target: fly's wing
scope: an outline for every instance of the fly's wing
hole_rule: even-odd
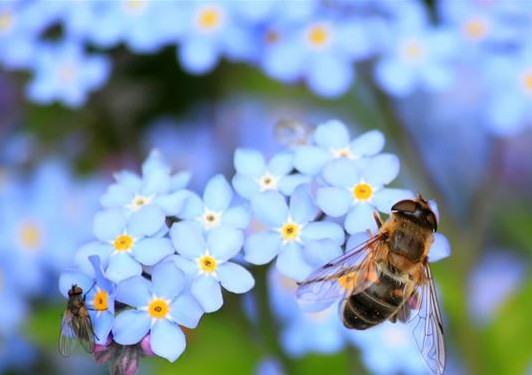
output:
[[[88,353],[93,353],[94,349],[95,335],[93,329],[91,320],[87,310],[84,306],[80,311],[81,315],[78,319],[74,319],[74,323],[73,326],[80,344],[83,349]]]
[[[382,240],[382,235],[376,235],[339,257],[333,260],[314,272],[305,280],[299,284],[296,294],[299,303],[303,310],[308,311],[319,311],[326,308],[336,301],[343,298],[347,295],[355,294],[359,293],[371,285],[376,276],[372,256],[375,248],[379,246]]]
[[[446,358],[444,338],[443,325],[434,283],[429,265],[425,265],[425,272],[426,282],[420,286],[417,292],[413,294],[407,303],[409,307],[415,314],[412,319],[413,325],[413,334],[417,345],[425,361],[433,374],[441,375],[444,371]]]
[[[76,345],[77,338],[72,325],[73,323],[73,316],[71,312],[66,310],[63,315],[61,323],[60,333],[58,346],[59,352],[62,356],[68,357],[72,354]]]

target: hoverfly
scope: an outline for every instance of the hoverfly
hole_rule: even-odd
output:
[[[416,199],[400,201],[393,205],[391,214],[384,223],[377,213],[374,215],[378,228],[378,233],[358,246],[321,267],[300,284],[296,294],[300,304],[310,310],[319,310],[341,299],[340,311],[343,323],[347,328],[361,330],[367,329],[386,320],[406,322],[415,320],[413,334],[417,345],[426,363],[434,374],[442,374],[445,367],[445,354],[443,326],[434,283],[428,261],[428,256],[437,228],[437,217],[427,201],[419,194]]]
[[[88,310],[85,303],[85,296],[81,287],[74,283],[68,292],[68,300],[67,307],[63,315],[59,343],[59,351],[61,355],[66,356],[71,355],[78,341],[86,352],[92,353],[94,349],[95,336]]]

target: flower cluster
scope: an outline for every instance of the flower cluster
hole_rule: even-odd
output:
[[[39,104],[58,100],[70,106],[78,106],[85,101],[88,93],[101,87],[110,75],[111,63],[106,55],[85,52],[87,46],[107,51],[121,44],[138,54],[154,53],[168,46],[177,46],[176,56],[184,70],[191,74],[206,74],[214,69],[221,59],[254,65],[271,77],[286,83],[304,82],[315,94],[331,98],[345,94],[356,80],[355,63],[370,62],[375,83],[383,90],[394,97],[404,97],[419,90],[431,93],[463,88],[464,82],[470,87],[481,87],[486,94],[474,99],[490,104],[484,122],[498,133],[514,133],[522,128],[530,117],[529,105],[532,86],[531,44],[529,39],[531,8],[523,1],[487,2],[452,0],[443,2],[436,7],[438,23],[434,25],[428,11],[421,1],[403,0],[400,7],[388,0],[347,2],[321,0],[283,4],[273,0],[261,0],[260,4],[219,0],[175,3],[144,0],[124,0],[109,2],[87,1],[80,4],[68,2],[52,3],[37,0],[24,2],[8,2],[0,5],[0,61],[6,68],[31,70],[34,77],[27,90],[28,96]],[[62,32],[56,40],[50,42],[47,31],[61,25]]]
[[[115,174],[115,181],[100,199],[103,209],[95,215],[92,228],[96,240],[80,248],[75,257],[76,269],[62,274],[59,288],[66,298],[73,284],[82,288],[96,336],[95,356],[100,363],[115,357],[135,369],[137,362],[129,363],[125,356],[107,354],[125,348],[135,348],[137,354],[157,355],[174,362],[185,350],[186,340],[181,327],[196,328],[203,314],[218,311],[223,305],[223,289],[240,295],[254,288],[254,277],[241,263],[264,265],[275,260],[276,272],[291,283],[302,280],[317,268],[348,250],[375,228],[373,214],[375,210],[388,213],[395,201],[414,196],[409,190],[386,187],[399,175],[399,161],[395,155],[382,153],[384,138],[379,131],[369,131],[351,140],[347,127],[336,119],[318,125],[303,144],[295,144],[268,157],[253,149],[237,149],[234,154],[234,175],[230,183],[223,175],[217,175],[209,179],[201,195],[185,188],[191,175],[187,172],[173,173],[158,151],[152,151],[142,166],[142,174],[125,171]],[[330,313],[322,330],[334,328],[329,334],[330,342],[315,342],[324,351],[336,351],[344,344],[345,333],[335,313]],[[299,334],[307,325],[286,331],[286,343],[303,339],[313,333]],[[299,353],[315,349],[311,338]],[[447,255],[448,248],[443,245],[441,255]],[[289,353],[297,345],[287,344]],[[285,321],[296,322],[291,317]],[[318,319],[325,319],[320,312]]]

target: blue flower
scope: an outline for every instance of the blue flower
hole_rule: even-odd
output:
[[[246,229],[250,219],[248,209],[242,205],[230,207],[233,199],[233,192],[227,180],[221,175],[216,175],[209,180],[205,188],[203,195],[203,200],[195,194],[190,197],[186,207],[178,217],[188,220],[193,220],[201,223],[205,230],[209,230],[217,227],[221,225],[231,227],[238,229]]]
[[[102,242],[89,245],[88,255],[99,255],[105,267],[105,276],[116,283],[142,273],[142,265],[152,266],[175,252],[168,238],[162,237],[166,232],[165,217],[152,205],[148,205],[131,214],[127,219],[123,210],[113,209],[99,212],[95,217],[93,229],[95,236]]]
[[[248,60],[255,55],[255,43],[249,32],[249,29],[240,26],[236,21],[230,2],[194,2],[185,4],[180,8],[183,12],[184,28],[180,43],[178,54],[179,61],[185,70],[192,74],[203,74],[209,72],[215,67],[219,60],[224,55],[232,61],[243,61]]]
[[[35,56],[32,62],[33,79],[27,87],[27,95],[33,101],[43,104],[49,104],[56,100],[70,107],[79,107],[86,101],[89,93],[102,87],[108,78],[111,68],[109,60],[105,56],[85,54],[80,44],[76,41],[64,41],[57,44],[42,44],[35,51]]]
[[[179,256],[174,257],[174,261],[184,270],[191,282],[190,290],[193,296],[198,300],[205,312],[213,312],[221,308],[223,302],[221,287],[233,293],[245,293],[254,287],[254,280],[250,273],[243,267],[229,260],[237,255],[242,247],[243,239],[242,231],[230,227],[220,226],[209,231],[205,234],[200,223],[188,221],[173,224],[170,232],[170,236]]]
[[[245,246],[245,259],[252,264],[265,264],[271,261],[274,257],[278,256],[276,263],[277,269],[282,273],[299,281],[303,280],[312,270],[324,264],[329,260],[342,254],[340,246],[344,243],[344,231],[338,224],[328,221],[315,221],[319,212],[307,190],[307,186],[299,186],[291,197],[289,206],[283,196],[276,192],[266,192],[255,196],[252,201],[253,212],[260,222],[266,226],[266,230],[252,234],[247,238]]]
[[[343,123],[337,120],[332,120],[321,124],[315,130],[312,138],[314,145],[307,145],[296,147],[294,154],[294,166],[301,172],[307,174],[314,175],[318,174],[327,162],[334,159],[343,158],[354,160],[364,156],[372,156],[380,152],[384,146],[385,140],[383,134],[379,131],[375,130],[364,133],[351,141],[348,129]]]
[[[412,25],[404,26],[404,24],[389,33],[388,48],[375,67],[375,78],[380,87],[389,94],[398,97],[404,97],[412,93],[419,88],[429,92],[440,91],[449,87],[454,79],[454,68],[452,64],[457,52],[455,37],[451,30],[443,29],[433,29],[420,25]]]
[[[318,206],[328,215],[335,217],[346,215],[344,224],[347,232],[352,233],[360,232],[369,229],[376,231],[376,224],[373,218],[374,209],[388,214],[392,205],[400,200],[414,197],[408,190],[387,188],[383,187],[392,181],[399,173],[399,159],[393,154],[381,154],[375,157],[361,159],[356,161],[345,159],[337,159],[326,165],[323,170],[323,178],[330,186],[318,188],[316,201]]]
[[[120,208],[124,209],[129,213],[133,213],[144,207],[150,207],[154,211],[158,211],[161,216],[168,216],[177,215],[182,209],[190,193],[184,189],[190,178],[190,172],[183,172],[172,175],[169,166],[163,159],[157,150],[153,150],[142,166],[142,177],[132,172],[125,171],[115,174],[116,183],[110,186],[105,194],[101,197],[101,202],[104,207],[111,208]]]
[[[59,288],[62,295],[68,299],[68,292],[73,285],[77,285],[82,289],[85,302],[88,308],[93,329],[96,337],[95,342],[101,345],[106,345],[114,319],[115,308],[114,293],[114,286],[104,277],[100,268],[99,258],[95,257],[91,259],[93,268],[93,277],[77,271],[71,271],[63,272],[59,279]]]
[[[236,191],[245,199],[252,199],[258,192],[273,191],[278,191],[286,195],[290,195],[298,185],[309,181],[309,177],[293,173],[293,155],[288,152],[282,152],[274,155],[267,164],[263,156],[259,151],[244,149],[237,149],[234,156],[234,165],[236,173],[232,181]]]
[[[185,288],[186,280],[184,273],[171,262],[164,262],[154,267],[151,276],[151,282],[140,276],[131,277],[117,285],[116,300],[134,308],[125,310],[116,316],[112,329],[114,342],[124,345],[132,345],[138,343],[149,333],[151,350],[156,354],[173,362],[182,354],[186,345],[185,336],[179,325],[194,329],[198,324],[203,312],[197,301],[188,294]]]

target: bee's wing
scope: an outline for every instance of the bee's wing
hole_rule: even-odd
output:
[[[77,338],[74,331],[72,324],[73,324],[73,316],[70,311],[66,310],[63,315],[61,323],[60,333],[58,347],[60,355],[67,357],[71,355],[76,345]]]
[[[374,269],[372,259],[373,249],[377,247],[382,240],[382,236],[376,235],[347,252],[341,256],[333,260],[311,274],[307,279],[300,283],[296,293],[299,304],[305,311],[319,311],[326,308],[336,301],[344,297],[348,294],[356,294],[367,288],[373,282],[370,276],[374,274]]]
[[[415,315],[410,319],[413,324],[413,334],[417,345],[424,359],[432,373],[439,375],[443,374],[446,360],[444,339],[443,324],[438,302],[434,283],[429,265],[425,265],[425,272],[426,282],[419,287],[417,292],[414,293],[407,303],[409,308],[414,311]]]

